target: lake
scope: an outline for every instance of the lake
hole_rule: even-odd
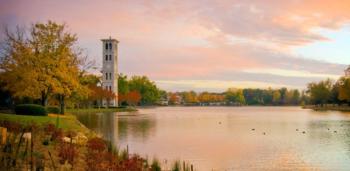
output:
[[[150,159],[156,157],[167,167],[171,165],[171,161],[178,159],[191,162],[197,170],[331,170],[350,170],[350,113],[332,111],[318,112],[298,107],[159,107],[140,109],[136,112],[117,113],[77,114],[78,119],[89,128],[104,136],[120,148],[129,148],[130,153],[137,153]]]

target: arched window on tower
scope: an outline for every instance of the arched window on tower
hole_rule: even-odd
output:
[[[105,73],[105,79],[108,80],[108,73]]]
[[[112,73],[109,73],[109,79],[112,80]]]
[[[105,59],[107,62],[108,58],[108,55],[105,55]]]
[[[109,55],[109,59],[111,62],[112,58],[112,55]]]
[[[109,49],[112,50],[112,43],[109,43]]]
[[[108,50],[108,43],[105,43],[105,49]]]

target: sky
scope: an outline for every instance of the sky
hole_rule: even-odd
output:
[[[69,31],[76,34],[78,38],[78,44],[91,59],[95,61],[97,67],[102,68],[102,44],[100,39],[112,37],[120,41],[119,46],[119,72],[129,75],[146,75],[161,88],[170,91],[184,91],[188,90],[221,92],[230,87],[241,88],[276,88],[283,87],[304,89],[309,82],[317,81],[329,78],[336,80],[340,76],[344,74],[344,70],[350,63],[350,0],[335,1],[331,0],[226,0],[215,1],[209,0],[188,0],[184,1],[156,0],[100,0],[62,0],[58,1],[50,0],[43,1],[37,0],[0,0],[0,25],[11,27],[18,25],[28,27],[33,23],[51,20],[60,23],[65,23]]]

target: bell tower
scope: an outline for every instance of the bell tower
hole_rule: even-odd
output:
[[[113,106],[117,107],[118,105],[118,97],[117,99],[118,93],[118,45],[119,41],[110,37],[109,39],[102,39],[102,59],[103,63],[102,72],[102,88],[112,91],[116,96],[116,98],[115,99],[111,99],[108,104],[107,100],[103,100],[103,106]]]

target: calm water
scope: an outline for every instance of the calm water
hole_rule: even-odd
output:
[[[163,159],[170,161],[177,159],[189,161],[194,164],[197,170],[329,170],[350,170],[350,113],[332,112],[317,112],[296,107],[159,107],[161,108],[141,109],[137,112],[127,113],[79,114],[78,118],[83,124],[101,134],[119,147],[124,148],[128,145],[130,152],[137,153],[150,158],[155,157],[162,160],[165,165],[171,165]]]

